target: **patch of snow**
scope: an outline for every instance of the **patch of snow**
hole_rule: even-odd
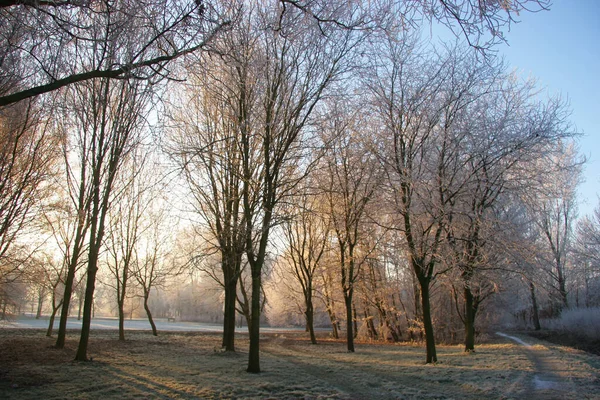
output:
[[[525,342],[519,338],[513,336],[500,332],[496,332],[497,335],[508,338],[526,347],[531,347],[531,344],[529,344]]]

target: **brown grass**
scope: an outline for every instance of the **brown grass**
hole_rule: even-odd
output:
[[[311,345],[300,332],[264,335],[261,345],[261,374],[256,375],[245,373],[248,341],[246,335],[237,335],[238,353],[231,354],[219,352],[220,335],[207,333],[165,333],[155,338],[147,332],[127,332],[127,341],[119,342],[115,331],[93,331],[88,354],[93,360],[88,362],[73,362],[78,339],[76,331],[69,334],[65,349],[53,349],[55,338],[45,338],[43,331],[0,329],[0,398],[27,399],[79,398],[83,399],[192,398],[223,399],[237,398],[276,399],[346,399],[431,398],[490,399],[531,397],[538,398],[559,393],[561,398],[600,398],[600,357],[539,342],[527,351],[505,339],[479,346],[475,354],[464,354],[459,346],[439,346],[437,365],[424,365],[424,350],[421,346],[358,343],[356,353],[347,353],[343,342],[321,339],[319,345]],[[534,383],[537,365],[550,357],[564,367],[553,375],[560,380],[560,392],[535,392]]]

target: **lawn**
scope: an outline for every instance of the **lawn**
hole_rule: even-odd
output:
[[[88,362],[73,362],[77,343],[77,332],[70,332],[65,349],[53,349],[55,339],[45,337],[43,331],[26,329],[0,329],[0,398],[21,399],[84,398],[94,399],[183,398],[227,399],[234,398],[275,399],[459,399],[562,398],[569,399],[600,398],[600,357],[532,338],[524,338],[533,346],[525,347],[507,338],[492,337],[473,354],[464,353],[461,346],[438,346],[438,364],[424,365],[425,354],[423,346],[402,344],[358,343],[356,353],[346,353],[344,342],[321,337],[319,345],[310,345],[303,332],[265,333],[261,342],[261,374],[245,373],[248,345],[247,335],[237,335],[238,351],[233,354],[220,352],[220,334],[195,332],[191,333],[173,332],[154,337],[146,331],[128,331],[126,342],[118,342],[116,331],[93,331],[88,354],[93,359]]]

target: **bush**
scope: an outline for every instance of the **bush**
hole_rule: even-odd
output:
[[[546,320],[542,321],[542,326],[545,328],[563,333],[567,333],[585,337],[591,340],[600,340],[600,307],[594,307],[592,308],[577,308],[565,310],[562,312],[559,318]]]

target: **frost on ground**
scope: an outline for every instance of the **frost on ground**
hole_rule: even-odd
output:
[[[72,361],[76,348],[77,333],[70,333],[65,350],[53,349],[54,339],[45,337],[41,330],[0,330],[0,398],[26,399],[49,398],[194,398],[221,399],[239,398],[264,399],[481,399],[536,398],[535,380],[548,380],[538,369],[546,368],[570,388],[561,392],[561,398],[600,398],[600,357],[551,345],[533,339],[531,348],[527,349],[505,338],[478,347],[475,354],[464,353],[461,346],[439,346],[437,365],[424,365],[424,348],[420,346],[357,343],[357,353],[347,353],[343,342],[321,338],[319,345],[311,345],[302,333],[265,334],[261,343],[261,365],[264,372],[256,375],[246,373],[248,336],[238,335],[238,352],[234,354],[219,352],[220,335],[212,333],[170,333],[155,337],[146,332],[127,332],[128,341],[119,342],[115,331],[94,331],[90,343],[91,362],[80,363]],[[541,350],[545,356],[538,359],[527,353]]]

